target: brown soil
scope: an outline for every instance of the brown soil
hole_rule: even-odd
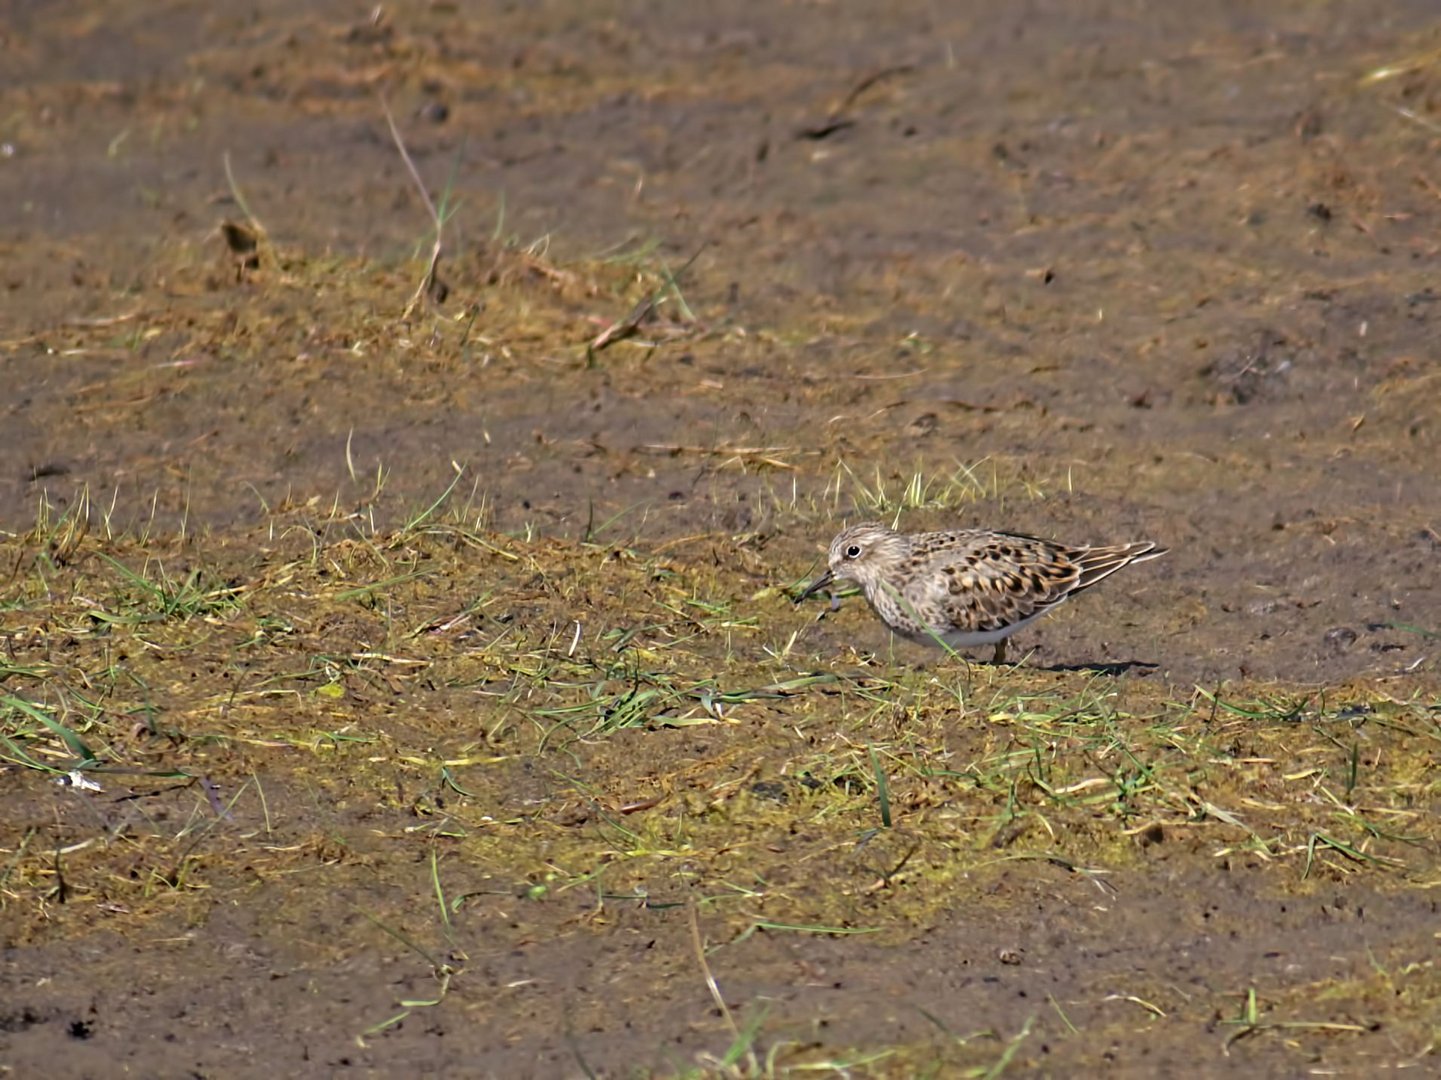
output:
[[[1438,1067],[1437,881],[1441,876],[1441,467],[1441,43],[1431,2],[1234,5],[836,3],[404,5],[45,3],[19,2],[0,32],[0,698],[0,1070],[22,1075],[765,1075],[800,1068],[880,1075],[1294,1075]],[[897,516],[909,528],[978,523],[1085,543],[1155,538],[1172,554],[1122,574],[1017,638],[1022,668],[976,667],[895,644],[853,598],[832,613],[789,603],[843,520]],[[439,288],[417,299],[433,234],[381,100],[445,218]],[[627,338],[586,348],[650,297],[660,300]],[[77,764],[101,792],[56,785]]]

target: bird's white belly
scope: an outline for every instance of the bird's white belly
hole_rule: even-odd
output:
[[[1035,612],[1021,620],[998,628],[974,631],[957,629],[937,633],[937,636],[952,648],[966,648],[996,644],[1032,623],[1048,612],[1049,608]],[[928,636],[920,640],[930,640]]]

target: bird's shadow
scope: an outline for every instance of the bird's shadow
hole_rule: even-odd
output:
[[[1158,663],[1133,660],[1106,663],[1084,663],[1048,665],[1032,664],[1025,665],[1035,670],[1058,673],[1065,672],[1081,672],[1100,675],[1119,676],[1134,671],[1151,671],[1160,669]]]
[[[961,659],[968,667],[983,668],[1015,669],[1053,673],[1082,673],[1118,677],[1134,671],[1144,673],[1159,670],[1160,664],[1152,662],[1135,660],[1111,662],[1096,662],[1041,664],[1027,658],[1016,661],[1006,660],[998,662],[992,660],[972,659],[961,655]]]

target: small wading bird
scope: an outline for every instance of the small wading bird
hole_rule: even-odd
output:
[[[1028,536],[977,529],[966,529],[904,534],[872,521],[845,528],[831,541],[828,570],[799,596],[797,603],[841,580],[856,581],[876,615],[893,631],[913,641],[962,648],[994,644],[994,663],[1004,663],[1007,639],[1072,596],[1130,564],[1159,557],[1167,552],[1150,541],[1110,546],[1072,546]]]

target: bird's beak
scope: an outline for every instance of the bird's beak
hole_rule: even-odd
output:
[[[832,585],[835,579],[833,571],[827,570],[824,574],[813,582],[794,601],[798,604]]]

